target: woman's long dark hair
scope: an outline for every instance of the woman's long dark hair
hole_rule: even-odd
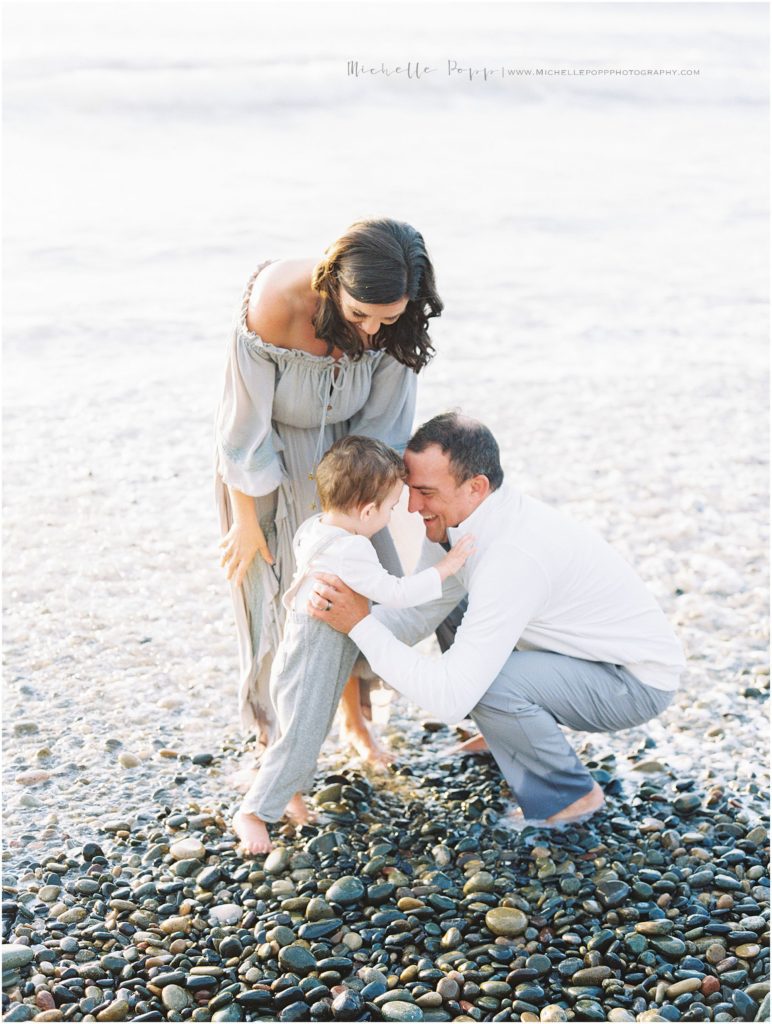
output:
[[[405,310],[394,324],[382,325],[373,340],[373,348],[386,350],[397,360],[417,372],[427,364],[434,352],[427,330],[429,319],[441,315],[443,304],[436,291],[434,273],[422,235],[408,224],[384,218],[363,220],[355,223],[326,251],[323,259],[314,269],[311,283],[321,300],[313,322],[317,337],[328,342],[328,355],[335,346],[354,359],[361,358],[365,347],[354,325],[343,318],[339,302],[340,285],[357,301],[370,304],[392,304],[407,296],[409,301]]]

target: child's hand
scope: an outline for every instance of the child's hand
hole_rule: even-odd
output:
[[[467,534],[461,538],[435,567],[439,571],[441,579],[444,580],[450,575],[455,574],[464,565],[467,560],[475,551],[474,542],[474,538],[472,534]]]

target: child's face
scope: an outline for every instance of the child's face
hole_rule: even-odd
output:
[[[403,481],[399,480],[379,506],[368,506],[371,510],[363,521],[363,534],[369,538],[389,524],[392,512],[398,503],[400,499],[404,485]]]

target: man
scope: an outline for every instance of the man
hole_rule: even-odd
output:
[[[426,533],[418,570],[438,562],[447,546],[468,532],[475,537],[476,550],[458,574],[445,580],[441,599],[410,610],[374,608],[335,577],[322,575],[310,613],[352,638],[380,677],[395,689],[448,724],[472,715],[526,817],[553,825],[583,820],[603,806],[603,794],[558,727],[607,732],[632,727],[659,715],[671,702],[685,664],[682,648],[656,602],[629,565],[591,529],[504,483],[497,442],[485,425],[457,413],[445,413],[422,425],[410,440],[405,454],[411,511],[422,515]],[[410,647],[436,629],[444,651],[439,659],[420,654]]]

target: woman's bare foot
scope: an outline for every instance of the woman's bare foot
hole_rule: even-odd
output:
[[[341,742],[351,747],[360,758],[376,768],[382,769],[396,760],[395,755],[381,745],[364,723],[357,723],[343,722],[340,729],[340,738]]]
[[[241,841],[241,845],[247,853],[256,854],[269,853],[273,848],[265,823],[256,816],[239,810],[235,815],[233,821],[234,828]]]
[[[380,744],[372,734],[364,717],[360,699],[359,677],[351,675],[344,689],[340,704],[341,713],[340,740],[342,744],[349,745],[362,760],[377,768],[382,769],[395,760],[394,756]]]
[[[285,811],[286,816],[295,824],[302,825],[316,820],[316,816],[314,812],[309,809],[303,797],[300,793],[296,793],[290,800]]]
[[[596,781],[589,792],[560,811],[545,820],[548,825],[566,824],[584,820],[603,807],[605,800],[603,790]]]

